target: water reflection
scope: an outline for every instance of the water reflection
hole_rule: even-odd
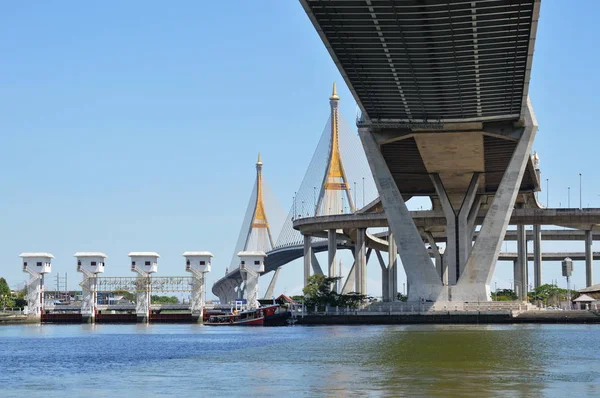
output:
[[[396,392],[412,396],[416,395],[435,396],[469,396],[485,394],[506,394],[510,396],[534,396],[539,394],[544,385],[536,379],[529,376],[541,370],[544,363],[539,359],[541,353],[535,349],[535,331],[527,328],[514,329],[504,327],[482,326],[475,328],[471,326],[444,326],[430,327],[409,326],[401,328],[388,328],[373,345],[372,363],[385,370],[380,387],[390,392]]]

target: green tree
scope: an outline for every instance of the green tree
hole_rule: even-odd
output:
[[[511,289],[501,289],[491,293],[493,301],[514,301],[518,299],[518,297],[516,293]]]
[[[0,309],[11,308],[15,307],[15,303],[12,297],[12,293],[10,288],[6,280],[2,277],[0,280]]]
[[[569,293],[567,289],[563,289],[553,284],[545,284],[536,288],[531,292],[529,294],[531,302],[543,303],[545,305],[559,305],[561,301],[563,301],[567,299]],[[573,297],[579,293],[571,291]]]
[[[5,278],[1,277],[0,280],[0,296],[10,296],[11,294],[11,290]]]
[[[307,286],[303,289],[305,304],[308,310],[312,310],[315,306],[321,309],[325,309],[325,306],[340,307],[348,307],[357,308],[360,304],[365,302],[366,296],[354,292],[347,294],[339,294],[331,290],[331,286],[339,280],[339,277],[333,278],[324,276],[324,275],[315,274],[309,277]]]
[[[166,296],[152,295],[151,298],[151,303],[154,304],[178,304],[179,302],[178,298],[175,296]]]

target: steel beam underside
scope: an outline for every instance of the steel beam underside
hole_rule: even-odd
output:
[[[540,0],[523,1],[499,0],[464,2],[431,0],[425,1],[361,0],[332,1],[320,0],[299,0],[341,73],[363,113],[363,121],[448,121],[518,119],[523,114],[527,95],[539,12]]]

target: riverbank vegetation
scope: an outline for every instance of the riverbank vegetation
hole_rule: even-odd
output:
[[[317,307],[320,311],[327,307],[358,308],[360,304],[367,300],[367,296],[352,292],[347,294],[339,294],[330,288],[339,281],[339,277],[332,278],[322,275],[316,274],[309,277],[307,286],[303,289],[305,306],[309,309]]]

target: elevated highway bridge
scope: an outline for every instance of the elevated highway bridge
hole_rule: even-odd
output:
[[[497,260],[514,257],[499,253],[503,240],[517,240],[518,248],[515,270],[516,290],[524,299],[528,283],[527,258],[533,256],[536,286],[541,282],[541,261],[559,256],[543,256],[541,240],[585,240],[586,284],[592,284],[592,245],[600,214],[598,209],[544,209],[534,196],[541,188],[538,156],[530,150],[538,127],[528,94],[540,5],[540,0],[490,0],[466,1],[418,0],[299,0],[362,112],[357,122],[361,142],[379,197],[359,210],[352,199],[344,173],[343,151],[337,149],[338,98],[335,88],[330,100],[332,107],[330,149],[317,183],[307,185],[309,194],[298,193],[287,226],[267,254],[265,272],[275,271],[275,279],[280,266],[303,256],[305,284],[311,272],[323,273],[314,253],[328,251],[326,275],[335,276],[335,251],[343,248],[354,249],[356,261],[347,279],[354,279],[356,292],[365,293],[364,279],[367,253],[375,252],[382,266],[384,298],[393,299],[397,274],[395,252],[400,255],[411,289],[409,300],[478,301],[490,299],[490,282]],[[213,291],[239,289],[241,278],[237,269],[233,269],[213,286]],[[433,210],[410,212],[405,204],[411,197],[429,197]],[[329,213],[321,200],[339,206],[340,196],[329,190],[333,185],[351,205],[349,211],[339,207]],[[541,225],[555,225],[577,229],[572,231],[542,230]],[[313,211],[303,210],[312,196],[320,198]],[[367,228],[390,228],[388,233],[368,234]],[[527,240],[534,240],[534,253],[527,253]],[[384,265],[380,251],[388,251],[388,265]],[[436,249],[441,242],[446,245],[443,254]],[[525,225],[533,225],[533,232],[525,231]],[[302,202],[302,211],[297,211],[296,203]],[[313,185],[322,188],[313,194]],[[518,228],[507,232],[509,224]],[[292,223],[298,234],[290,232]]]
[[[520,1],[502,0],[458,1],[424,0],[405,1],[383,0],[299,0],[363,113],[358,121],[359,132],[381,199],[381,204],[399,251],[411,290],[409,300],[474,301],[490,300],[489,284],[514,207],[524,205],[517,199],[525,198],[540,189],[535,157],[531,157],[531,147],[538,127],[528,95],[540,4],[539,0]],[[418,228],[405,203],[412,196],[426,196],[439,205],[445,221],[447,245],[442,270],[432,268]],[[480,233],[474,245],[472,235],[478,224]],[[482,202],[487,203],[483,220],[479,216]]]

